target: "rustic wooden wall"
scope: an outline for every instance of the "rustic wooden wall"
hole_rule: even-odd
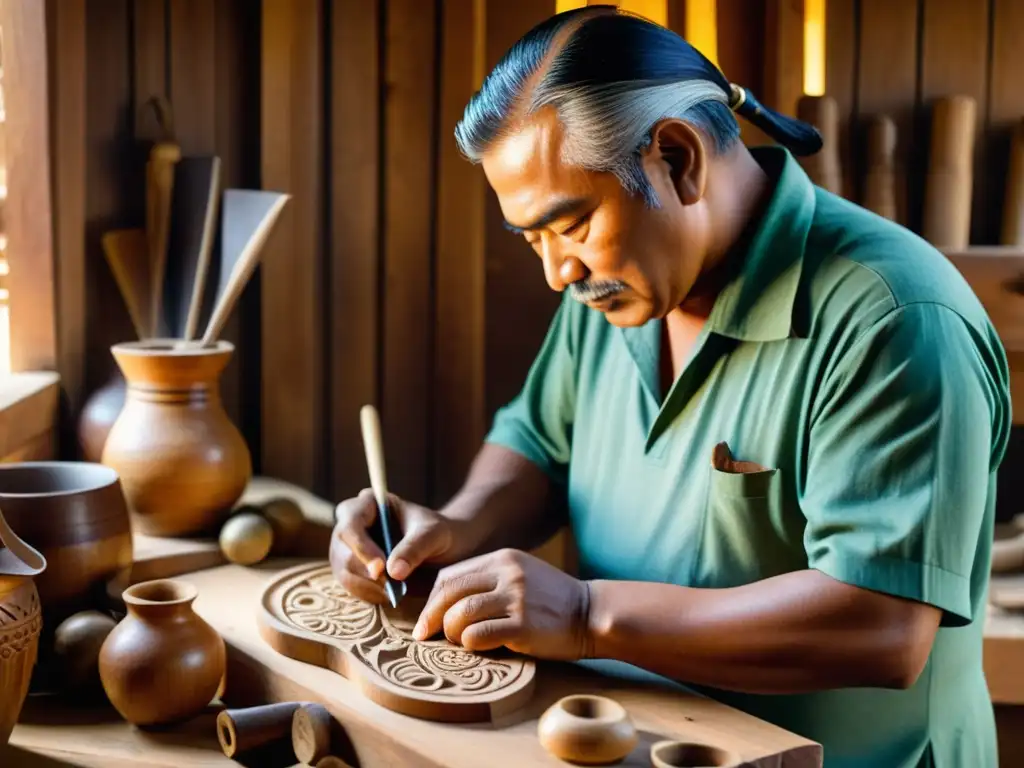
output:
[[[87,397],[116,373],[108,346],[130,337],[131,327],[98,243],[104,229],[142,224],[143,162],[156,126],[145,105],[152,96],[168,96],[184,152],[220,154],[225,185],[284,190],[293,197],[225,334],[238,348],[222,382],[225,403],[253,449],[257,471],[287,479],[339,500],[368,483],[357,422],[359,406],[372,401],[381,407],[391,483],[398,493],[437,502],[454,492],[496,408],[516,394],[556,303],[532,251],[501,225],[498,208],[479,171],[459,157],[451,130],[484,73],[520,34],[556,10],[556,0],[47,0],[59,300],[59,352],[71,421]],[[901,131],[899,154],[906,184],[905,222],[919,222],[929,98],[968,91],[981,105],[974,229],[978,243],[993,242],[997,224],[990,211],[1002,182],[1008,126],[1024,109],[1022,90],[1013,88],[1010,42],[1024,34],[1024,16],[1010,0],[828,0],[826,86],[844,116],[841,138],[851,198],[858,198],[863,121],[878,110],[892,113]],[[802,0],[717,0],[718,61],[727,76],[792,114],[802,86]],[[685,34],[685,0],[665,2],[665,22]]]

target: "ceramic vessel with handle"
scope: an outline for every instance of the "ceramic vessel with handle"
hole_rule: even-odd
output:
[[[229,418],[221,402],[218,382],[235,348],[229,342],[218,341],[209,346],[163,339],[114,345],[112,352],[128,383],[126,401],[107,438],[101,461],[116,470],[121,478],[134,530],[143,534],[172,537],[208,534],[220,527],[252,477],[251,454],[239,430]]]
[[[33,579],[46,570],[46,560],[40,553],[20,539],[8,525],[0,509],[0,746],[8,742],[27,695],[38,652],[39,637],[42,622],[39,598]]]
[[[192,609],[197,593],[194,587],[183,581],[165,579],[143,582],[128,588],[123,595],[128,614],[108,635],[100,650],[99,671],[103,688],[112,705],[129,722],[142,727],[180,722],[199,713],[214,699],[224,679],[226,667],[226,646],[219,634]]]

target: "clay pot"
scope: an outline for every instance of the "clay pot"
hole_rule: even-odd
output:
[[[209,347],[192,346],[176,348],[175,342],[155,340],[114,345],[111,350],[128,383],[126,403],[108,435],[102,461],[120,474],[134,530],[145,534],[170,537],[208,534],[218,528],[242,494],[252,476],[251,454],[242,436],[224,411],[219,392],[219,379],[235,348],[228,342],[222,340]]]
[[[710,745],[700,743],[665,740],[653,744],[650,752],[651,764],[656,768],[724,768],[730,766],[738,766],[740,762],[737,756],[723,749]]]
[[[538,722],[538,738],[546,750],[559,759],[580,764],[607,764],[621,760],[632,751],[638,741],[637,731],[630,717],[621,704],[609,698],[593,695],[573,695],[562,698],[546,710]]]
[[[126,721],[139,726],[148,726],[175,723],[197,715],[216,697],[226,669],[226,649],[224,641],[214,629],[192,610],[197,593],[195,588],[185,582],[166,579],[142,582],[129,588],[122,594],[128,614],[108,635],[100,650],[99,671],[102,686],[111,703]]]
[[[0,506],[8,522],[21,538],[41,553],[47,562],[46,571],[35,579],[49,634],[69,615],[101,604],[105,582],[129,571],[133,558],[133,546],[129,518],[118,474],[109,467],[94,463],[49,461],[0,464]]]
[[[100,462],[105,444],[110,430],[125,404],[127,385],[119,370],[109,381],[91,395],[82,407],[78,421],[77,436],[82,459],[88,462]]]
[[[42,620],[39,599],[33,578],[44,572],[47,566],[45,558],[13,532],[0,511],[0,745],[6,745],[17,721],[28,692],[37,657]]]

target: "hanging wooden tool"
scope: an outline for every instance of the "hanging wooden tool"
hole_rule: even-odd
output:
[[[973,153],[975,141],[977,106],[974,98],[958,95],[938,99],[934,101],[922,236],[938,248],[964,249],[969,246],[973,181]]]
[[[1016,124],[1011,140],[1009,160],[1004,197],[1003,214],[1000,241],[1002,245],[1015,246],[1024,246],[1024,118]]]
[[[163,323],[163,309],[162,305],[175,170],[175,166],[181,158],[181,150],[175,140],[170,108],[165,99],[155,96],[149,103],[156,111],[163,135],[162,139],[154,144],[150,151],[146,169],[146,231],[149,242],[151,273],[151,334],[160,336],[167,333]]]
[[[838,143],[839,132],[838,125],[838,107],[834,98],[827,96],[804,96],[798,101],[797,114],[799,119],[817,128],[822,137],[823,145],[821,150],[813,155],[800,158],[800,163],[814,183],[837,195],[843,195],[843,182]]]
[[[148,243],[144,230],[136,228],[108,231],[101,237],[101,244],[107,261],[126,306],[137,337],[142,341],[151,337],[151,281]]]
[[[863,204],[865,208],[893,221],[897,220],[896,184],[894,156],[897,140],[897,130],[894,120],[887,115],[876,115],[869,121],[867,131],[867,172],[865,180]]]

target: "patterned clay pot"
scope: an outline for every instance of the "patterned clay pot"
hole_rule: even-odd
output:
[[[162,579],[135,584],[122,593],[128,615],[108,634],[100,650],[99,671],[103,687],[111,703],[124,719],[137,726],[155,726],[179,722],[199,714],[218,694],[226,673],[226,646],[219,634],[192,609],[197,593],[193,586],[178,580]]]
[[[41,554],[18,537],[7,524],[0,510],[0,745],[7,744],[20,713],[29,689],[33,670],[36,663],[42,622],[39,597],[33,579],[46,569],[46,560]]]

